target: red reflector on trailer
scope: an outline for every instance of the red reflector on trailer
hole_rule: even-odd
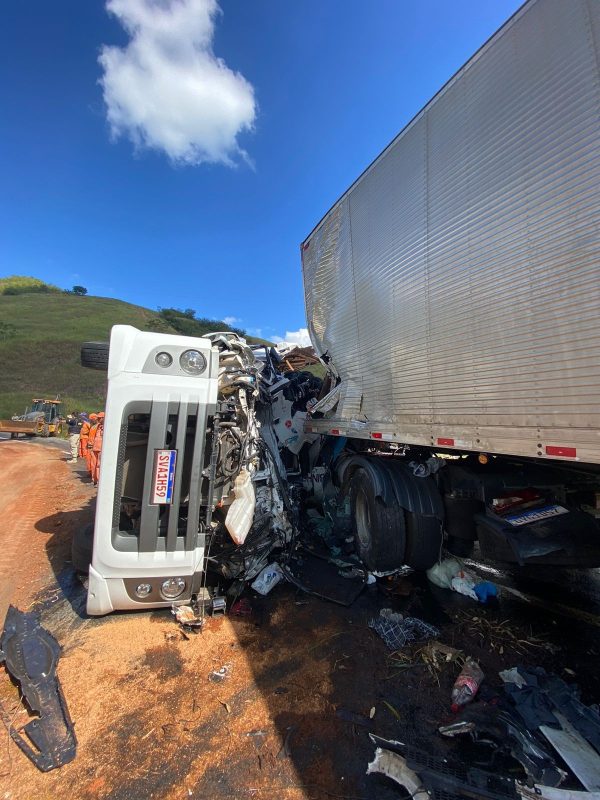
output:
[[[545,450],[547,455],[566,457],[572,458],[576,458],[577,454],[576,448],[572,447],[556,446],[546,446]]]
[[[437,440],[437,444],[441,446],[454,446],[454,439],[452,438],[438,438]]]
[[[338,429],[331,429],[330,432],[333,435],[338,435],[340,434],[340,430]]]
[[[379,432],[374,432],[372,433],[371,434],[372,438],[377,439],[382,439],[383,434]]]

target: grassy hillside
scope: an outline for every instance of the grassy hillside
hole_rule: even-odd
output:
[[[64,402],[65,410],[98,410],[104,406],[106,382],[104,373],[80,367],[80,344],[85,341],[107,341],[111,327],[116,324],[129,324],[143,330],[177,333],[176,329],[156,312],[115,299],[74,295],[57,291],[26,290],[23,294],[3,294],[0,280],[0,418],[7,418],[16,413],[22,413],[33,397],[53,398],[58,394]],[[223,330],[228,327],[221,323],[203,319],[194,321],[194,335],[200,335],[214,329]],[[260,341],[247,336],[250,342]]]
[[[0,295],[0,419],[22,412],[34,396],[54,397],[58,393],[65,402],[66,410],[77,409],[92,410],[103,406],[105,397],[105,378],[104,373],[82,368],[79,363],[80,346],[83,341],[107,341],[113,324],[130,324],[143,330],[160,330],[171,333],[173,329],[153,311],[110,298],[84,297],[59,293],[27,293],[16,295]]]

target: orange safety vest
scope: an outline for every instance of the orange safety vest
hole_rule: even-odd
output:
[[[87,443],[91,426],[91,421],[84,421],[80,432],[79,451],[80,456],[85,456],[87,447]]]
[[[90,428],[87,439],[88,439],[87,443],[87,447],[88,451],[93,449],[93,444],[98,431],[99,424],[96,421]]]
[[[92,451],[95,453],[99,453],[102,447],[103,431],[103,423],[99,422],[96,427],[96,431],[94,437],[92,441]]]

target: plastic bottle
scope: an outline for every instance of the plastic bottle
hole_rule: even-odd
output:
[[[451,710],[455,713],[463,706],[470,702],[477,692],[484,677],[484,673],[476,662],[471,659],[467,659],[460,674],[457,678],[453,687],[451,696],[452,702]]]

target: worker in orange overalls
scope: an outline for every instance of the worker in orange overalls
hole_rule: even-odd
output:
[[[89,433],[91,426],[92,422],[90,421],[90,417],[82,416],[83,424],[80,432],[79,449],[79,458],[85,458],[87,454],[87,444]]]
[[[92,455],[93,443],[97,430],[98,415],[94,413],[90,415],[91,426],[88,435],[85,456],[86,458],[87,468],[91,477],[92,473]]]
[[[92,480],[94,485],[98,484],[100,468],[100,463],[103,435],[104,418],[105,416],[104,412],[99,412],[95,436],[94,436],[92,448]]]

